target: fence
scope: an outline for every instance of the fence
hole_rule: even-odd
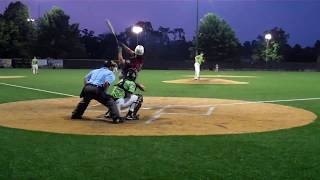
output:
[[[234,63],[218,62],[210,62],[202,65],[201,68],[204,69],[214,70],[217,63],[220,70],[228,69],[229,70],[280,70],[297,71],[316,70],[320,71],[320,62],[316,63],[294,63],[284,62],[278,63],[274,62],[266,63],[262,62],[258,63],[252,63],[238,62]],[[87,69],[92,69],[97,68],[102,66],[104,59],[43,59],[39,59],[39,66],[46,68],[55,68],[78,69],[84,68]],[[194,69],[194,60],[177,60],[173,61],[163,60],[145,60],[144,65],[144,69],[156,69],[175,70]],[[31,59],[20,59],[14,58],[12,59],[0,59],[0,67],[10,68],[8,67],[17,68],[31,68]]]

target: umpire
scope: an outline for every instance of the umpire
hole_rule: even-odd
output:
[[[120,114],[113,99],[110,95],[106,93],[106,91],[110,85],[114,82],[115,76],[112,69],[116,67],[116,63],[110,60],[105,61],[103,68],[93,70],[86,75],[84,79],[84,86],[80,95],[82,99],[72,113],[71,119],[81,119],[84,112],[92,99],[94,99],[108,108],[109,108],[111,117],[112,117],[114,123],[118,123],[123,122],[123,118],[120,117]]]

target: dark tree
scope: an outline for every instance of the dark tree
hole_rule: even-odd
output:
[[[317,40],[314,46],[315,53],[317,58],[317,62],[320,63],[320,40]]]
[[[45,14],[44,17],[40,18],[38,22],[38,32],[37,51],[39,55],[43,57],[64,58],[81,58],[86,57],[85,49],[83,45],[80,41],[80,32],[78,24],[69,24],[70,17],[64,13],[62,9],[55,7],[53,9]]]
[[[23,57],[21,58],[30,57],[33,55],[33,45],[35,41],[36,36],[35,35],[35,31],[32,22],[28,22],[29,16],[28,10],[27,6],[18,1],[17,2],[13,2],[9,4],[4,13],[0,18],[0,37],[1,41],[0,42],[1,52],[2,56],[13,57]]]
[[[250,41],[245,41],[242,46],[241,49],[241,54],[243,58],[245,58],[246,61],[251,61],[251,57],[253,53],[253,47]]]
[[[227,23],[227,22],[218,17],[211,13],[209,13],[202,18],[200,23],[199,32],[199,46],[200,50],[204,51],[207,61],[226,61],[233,58],[238,54],[240,46],[239,40],[236,37],[234,32],[231,27]]]
[[[98,37],[99,47],[97,50],[97,57],[101,58],[114,59],[117,57],[117,48],[115,39],[113,35],[114,34],[108,33],[104,33],[106,34],[99,34]]]
[[[161,26],[160,26],[158,30],[161,34],[161,43],[165,45],[166,45],[168,44],[170,40],[169,35],[170,28],[165,28]]]
[[[278,61],[283,60],[287,60],[290,54],[290,47],[288,43],[288,40],[290,36],[287,32],[282,29],[283,28],[276,27],[273,28],[265,31],[260,35],[257,36],[258,44],[256,51],[256,56],[258,56],[260,60],[266,60],[266,53],[268,54],[267,49],[267,43],[265,39],[265,34],[271,33],[270,34],[272,35],[272,39],[270,41],[270,48],[273,48],[272,44],[273,46],[275,43],[278,48],[277,47],[277,51],[273,51],[277,54],[271,54],[267,55],[270,56],[279,57],[275,59],[269,58],[269,60],[276,60]]]
[[[85,30],[81,30],[81,43],[83,43],[85,47],[87,53],[87,57],[90,58],[99,58],[99,55],[97,50],[99,49],[99,38],[94,35],[94,31],[90,31],[87,29],[83,29]]]
[[[191,45],[190,41],[186,43],[184,30],[181,28],[176,28],[172,31],[170,31],[170,28],[159,27],[158,30],[155,30],[150,22],[140,21],[135,24],[143,28],[143,32],[139,36],[139,44],[142,44],[145,48],[145,58],[149,61],[174,61],[172,60],[178,61],[185,60],[189,58],[189,48]],[[133,50],[137,44],[137,35],[132,32],[132,26],[125,29],[126,31],[119,34],[119,39],[128,44]],[[169,34],[173,31],[176,37],[175,39],[170,39]]]

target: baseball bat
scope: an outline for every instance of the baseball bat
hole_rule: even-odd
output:
[[[118,39],[116,35],[115,31],[112,25],[110,20],[108,19],[107,18],[106,22],[109,29],[111,31],[115,38],[117,45],[118,47],[119,44]]]

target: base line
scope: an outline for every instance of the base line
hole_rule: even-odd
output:
[[[252,104],[269,103],[286,102],[302,101],[319,100],[320,100],[319,96],[318,98],[305,98],[291,99],[275,100],[270,100],[254,101],[243,102],[235,103],[231,103],[221,104],[211,105],[216,107],[219,106],[224,106],[241,105]]]
[[[0,83],[0,85],[4,85],[14,87],[25,89],[37,91],[44,92],[52,94],[63,95],[61,96],[75,97],[79,97],[74,95],[68,94],[57,92],[51,91],[40,89],[28,87],[22,86],[11,84],[4,83]]]
[[[161,109],[154,113],[152,117],[144,123],[147,124],[148,124],[152,123],[152,122],[160,117],[162,112],[163,111],[172,105],[167,105],[161,108]]]

